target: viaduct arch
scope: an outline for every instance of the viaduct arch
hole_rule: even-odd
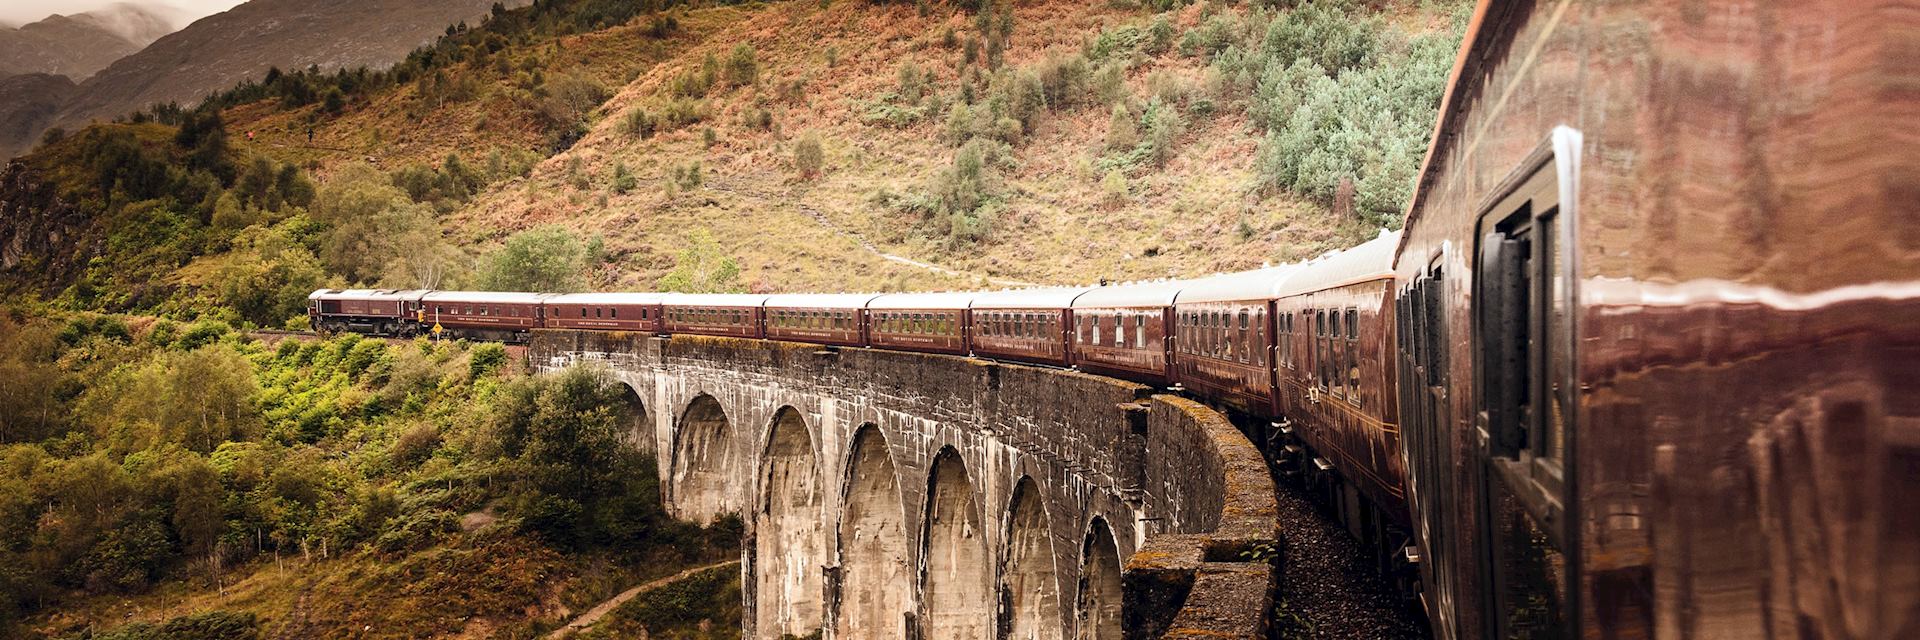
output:
[[[1046,640],[1178,637],[1260,637],[1270,605],[1273,566],[1245,561],[1240,552],[1274,540],[1273,489],[1257,450],[1219,415],[1187,400],[1155,395],[1142,386],[1070,372],[932,355],[689,336],[668,338],[618,333],[541,331],[528,350],[531,365],[548,370],[585,363],[606,367],[633,391],[634,445],[655,452],[665,506],[674,516],[702,523],[737,514],[745,527],[742,570],[744,638],[810,637],[843,639]]]

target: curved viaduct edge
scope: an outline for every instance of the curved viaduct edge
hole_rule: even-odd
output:
[[[860,432],[872,428],[884,438],[902,483],[925,483],[931,476],[934,454],[958,445],[989,450],[968,455],[966,470],[989,530],[990,555],[1005,563],[1017,486],[1031,477],[1056,502],[1061,494],[1075,494],[1084,506],[1078,514],[1048,506],[1053,549],[1069,549],[1077,560],[1060,562],[1059,616],[1067,637],[1109,637],[1106,633],[1074,629],[1088,624],[1076,604],[1088,586],[1082,563],[1100,528],[1121,553],[1121,625],[1125,638],[1263,638],[1278,576],[1277,506],[1272,479],[1257,448],[1223,416],[1199,403],[1128,382],[1077,372],[953,356],[699,336],[659,337],[634,333],[537,331],[527,354],[531,370],[548,370],[583,362],[605,363],[652,406],[653,436],[671,452],[685,400],[709,393],[712,382],[688,382],[678,378],[740,374],[762,384],[784,372],[801,384],[844,384],[844,394],[859,400],[823,399],[813,408],[799,407],[807,426],[819,429],[823,460],[850,457]],[[942,425],[916,445],[879,416],[897,409],[856,409],[851,405],[890,393],[921,393],[916,384],[936,385],[964,379],[973,389],[939,388],[958,400],[927,401],[928,417],[893,418]],[[740,435],[765,444],[775,408],[764,415],[738,415],[735,427],[760,433]],[[926,495],[908,495],[904,505],[907,531],[922,531]],[[954,401],[979,414],[995,416],[994,422],[952,428]],[[775,402],[785,411],[795,391],[761,391],[757,402]],[[820,468],[823,478],[848,478],[847,461]],[[910,540],[911,565],[922,565],[921,540]],[[842,515],[844,496],[835,495],[827,518]],[[825,614],[828,627],[844,614],[835,602]],[[746,490],[757,498],[766,490],[757,477]],[[763,460],[739,461],[758,476]],[[672,474],[674,462],[661,455],[660,470]],[[753,634],[755,605],[749,601],[747,627]],[[927,612],[917,592],[910,597],[921,616]],[[1008,578],[994,570],[996,592]],[[837,495],[845,487],[822,487]],[[665,479],[661,490],[674,498]]]

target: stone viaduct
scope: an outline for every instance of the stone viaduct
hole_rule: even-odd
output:
[[[536,335],[527,355],[536,370],[599,362],[630,388],[639,423],[633,442],[656,453],[668,511],[697,522],[737,513],[745,525],[742,571],[745,638],[819,637],[842,639],[991,640],[1262,637],[1274,583],[1275,505],[1273,486],[1257,449],[1224,418],[1202,405],[1130,383],[1072,372],[944,356],[736,339],[547,330]]]

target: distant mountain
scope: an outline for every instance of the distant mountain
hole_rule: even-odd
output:
[[[78,80],[88,77],[119,58],[135,52],[177,28],[176,17],[158,10],[122,3],[97,10],[70,16],[56,15],[20,27],[0,26],[0,75],[39,73],[62,75]]]
[[[225,12],[204,18],[114,63],[81,84],[78,96],[60,113],[60,122],[73,124],[125,114],[153,103],[175,101],[187,104],[248,79],[260,79],[271,66],[289,69],[317,66],[324,70],[365,66],[383,67],[400,59],[416,47],[430,43],[452,23],[478,20],[486,14],[493,0],[339,0],[331,3],[308,0],[252,0]]]
[[[434,41],[450,25],[463,21],[474,23],[486,16],[494,0],[252,0],[227,11],[203,18],[115,61],[88,77],[60,101],[60,108],[36,128],[0,127],[0,158],[11,157],[29,149],[47,126],[75,128],[93,120],[106,120],[140,110],[152,104],[173,101],[187,105],[246,80],[262,78],[268,69],[385,67],[404,58],[411,50]],[[0,115],[36,109],[16,103],[18,96],[0,96]],[[17,74],[32,70],[0,57],[0,77],[11,66]],[[529,0],[513,0],[501,3],[510,8],[528,4]],[[40,95],[31,101],[38,105],[51,96]],[[32,25],[14,31],[26,32]]]
[[[0,140],[34,142],[53,119],[61,105],[75,93],[77,86],[65,76],[43,73],[30,73],[0,77]]]

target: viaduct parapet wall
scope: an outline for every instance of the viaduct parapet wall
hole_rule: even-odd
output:
[[[737,513],[746,528],[742,567],[745,637],[908,638],[922,640],[1204,637],[1261,638],[1276,575],[1266,551],[1276,547],[1274,489],[1257,449],[1223,417],[1202,405],[1136,384],[1073,372],[946,356],[737,339],[542,330],[527,353],[532,367],[545,371],[580,364],[605,366],[634,392],[635,445],[656,453],[666,507],[679,517],[702,522]]]

